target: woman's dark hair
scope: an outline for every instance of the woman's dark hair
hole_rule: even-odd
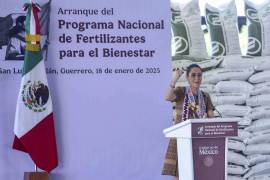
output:
[[[189,76],[190,72],[192,69],[193,68],[198,68],[202,71],[201,67],[197,64],[192,64],[188,66],[186,70],[187,71],[186,75]]]

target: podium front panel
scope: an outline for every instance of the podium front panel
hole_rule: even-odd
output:
[[[193,160],[194,176],[194,180],[225,180],[225,171],[226,173],[225,166],[225,150],[226,152],[225,146],[226,140],[225,142],[225,137],[223,138],[193,138],[192,140]]]

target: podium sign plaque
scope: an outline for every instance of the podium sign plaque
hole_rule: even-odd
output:
[[[215,118],[211,119],[191,119],[173,126],[164,130],[166,137],[177,138],[178,157],[179,179],[200,180],[226,180],[227,173],[226,169],[227,165],[227,137],[236,136],[238,134],[237,130],[238,120],[234,119],[226,118]]]
[[[239,129],[237,127],[238,123],[236,122],[209,122],[207,123],[192,123],[192,137],[195,138],[199,138],[216,137],[214,138],[220,137],[237,136],[238,132],[237,130]],[[224,117],[223,119],[225,119]]]

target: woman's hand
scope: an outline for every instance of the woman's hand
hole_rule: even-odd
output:
[[[175,74],[173,80],[172,79],[172,84],[170,85],[174,86],[175,86],[175,85],[178,80],[182,75],[184,72],[183,68],[176,68],[175,70]]]
[[[175,70],[175,74],[171,83],[170,84],[170,85],[165,97],[165,100],[170,101],[174,101],[174,100],[176,97],[174,93],[174,91],[176,83],[180,77],[181,77],[184,72],[183,68],[178,68],[176,69]]]

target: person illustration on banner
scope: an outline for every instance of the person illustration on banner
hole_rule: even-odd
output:
[[[209,94],[200,90],[200,86],[202,81],[202,70],[200,66],[196,64],[192,64],[186,68],[186,77],[188,81],[189,85],[188,87],[175,87],[178,80],[184,73],[184,70],[181,68],[177,68],[174,78],[170,84],[169,88],[165,97],[166,100],[175,103],[175,111],[174,124],[179,123],[188,119],[201,118],[210,118],[214,117],[214,107],[210,98]],[[177,143],[176,139],[172,138],[169,143],[162,172],[163,175],[172,175],[174,180],[178,180],[179,175],[178,168]]]
[[[5,59],[8,60],[22,60],[24,59],[25,47],[25,38],[24,40],[25,34],[25,27],[24,23],[26,18],[25,15],[21,15],[23,16],[18,16],[16,19],[16,25],[8,31],[8,36],[9,40],[6,51],[6,55]]]

